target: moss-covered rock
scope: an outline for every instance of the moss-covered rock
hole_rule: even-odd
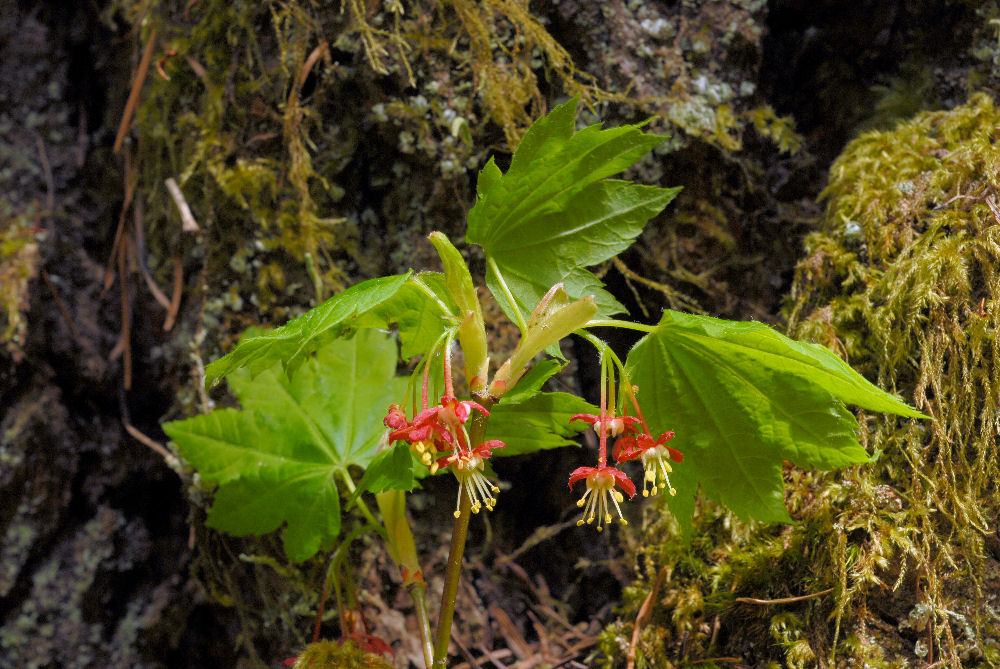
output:
[[[645,584],[626,593],[631,619],[649,593],[658,570],[665,569],[662,584],[639,634],[638,655],[653,666],[679,666],[705,658],[735,658],[754,666],[911,666],[916,662],[940,662],[946,666],[993,666],[1000,658],[1000,628],[996,613],[1000,567],[996,520],[1000,515],[997,429],[1000,424],[1000,306],[1000,207],[996,204],[1000,177],[1000,112],[988,96],[979,95],[951,111],[923,113],[889,131],[868,133],[853,141],[832,166],[821,230],[808,237],[789,303],[790,334],[827,345],[880,385],[895,390],[935,420],[915,421],[861,414],[861,440],[874,453],[873,463],[826,475],[786,468],[787,504],[797,524],[786,526],[747,525],[707,502],[700,505],[690,548],[679,541],[668,515],[649,522],[640,554]],[[610,656],[622,658],[629,652],[633,624],[623,623],[606,631],[601,648]]]
[[[1000,515],[997,428],[1000,423],[1000,341],[997,334],[1000,299],[1000,211],[996,194],[1000,181],[1000,112],[988,96],[981,94],[951,111],[924,113],[888,132],[871,132],[854,141],[832,167],[823,230],[807,238],[807,258],[799,264],[790,317],[792,333],[828,345],[884,387],[894,388],[936,420],[920,424],[873,417],[862,422],[862,439],[882,454],[875,464],[861,471],[853,501],[896,508],[887,518],[856,516],[843,528],[866,533],[842,549],[842,587],[836,612],[856,630],[867,625],[869,616],[898,621],[897,632],[913,643],[912,652],[922,659],[933,653],[950,664],[984,658],[996,661],[999,628],[993,610],[998,577],[996,519]]]

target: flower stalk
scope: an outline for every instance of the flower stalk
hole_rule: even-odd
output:
[[[447,656],[454,616],[456,600],[461,573],[465,544],[467,539],[469,522],[472,515],[472,504],[469,495],[459,496],[457,515],[454,522],[452,538],[447,562],[440,611],[433,652],[433,662],[431,666],[435,669],[445,669],[447,665]],[[484,412],[475,412],[470,421],[469,436],[473,443],[483,443],[488,417]],[[485,395],[478,395],[477,400],[488,410],[493,404],[491,398]]]

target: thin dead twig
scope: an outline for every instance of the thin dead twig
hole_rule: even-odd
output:
[[[297,79],[296,84],[296,96],[302,87],[308,75],[317,62],[322,56],[328,63],[331,59],[328,42],[324,40],[312,51],[304,63]]]
[[[185,59],[186,61],[197,76],[204,81],[207,81],[208,75],[206,68],[198,61],[190,55],[185,55]]]
[[[182,220],[182,232],[196,233],[201,231],[181,190],[176,181],[171,177],[165,180],[165,184],[171,197],[178,209]]]
[[[835,588],[831,587],[825,590],[801,596],[773,599],[762,599],[746,597],[738,597],[732,601],[752,604],[766,605],[792,603],[819,597],[831,593]]]
[[[121,298],[122,326],[121,339],[123,358],[123,383],[125,390],[131,390],[132,368],[132,354],[130,342],[130,311],[126,278],[127,268],[127,232],[123,232],[122,239],[118,252],[118,264]]]
[[[163,457],[166,463],[171,469],[175,469],[179,464],[177,457],[172,453],[163,445],[149,437],[133,426],[127,420],[123,420],[123,424],[127,432],[134,438],[141,443],[147,446]]]
[[[635,669],[636,656],[641,630],[651,616],[655,601],[658,597],[658,593],[664,579],[668,573],[669,567],[664,565],[659,571],[653,587],[641,606],[635,621],[631,642],[628,655],[627,669]]]
[[[535,654],[531,646],[523,637],[520,632],[503,609],[495,605],[488,606],[488,611],[493,620],[497,622],[505,639],[511,649],[519,659],[524,660]]]
[[[548,539],[552,538],[564,530],[576,524],[576,519],[553,525],[546,525],[538,528],[517,548],[508,554],[497,556],[496,565],[505,565],[510,563],[521,555],[537,545]]]
[[[170,331],[175,323],[179,309],[183,285],[183,265],[179,254],[174,256],[174,281],[173,290],[166,319],[163,326],[163,331]]]
[[[119,153],[138,104],[140,92],[151,63],[156,41],[156,29],[154,28],[151,32],[137,70],[133,79],[131,88],[116,137],[113,148],[115,154]]]
[[[155,301],[166,310],[170,310],[170,301],[159,287],[149,271],[141,250],[144,245],[142,240],[144,232],[144,222],[141,204],[141,197],[137,197],[133,206],[135,234],[134,238],[129,238],[130,243],[129,250],[133,258],[137,259],[137,263],[140,273],[143,277]]]
[[[740,664],[744,662],[743,658],[731,657],[710,657],[712,658],[707,658],[690,661],[697,664],[712,662],[713,663],[729,663]]]
[[[105,272],[102,294],[109,290],[114,281],[114,265],[121,246],[123,233],[126,225],[126,215],[133,202],[138,183],[138,166],[133,159],[133,154],[130,149],[125,155],[125,190],[122,208],[120,212],[118,224]]]
[[[510,657],[514,654],[510,649],[501,649],[493,651],[480,649],[484,651],[484,657],[479,659],[488,659],[493,665],[499,669],[506,669],[506,665],[501,664],[499,661]],[[472,669],[475,667],[482,667],[478,663],[476,664],[467,661],[461,664],[457,665],[452,669]]]
[[[482,667],[471,653],[471,652],[457,637],[453,635],[450,640],[457,645],[462,655],[466,658],[468,665],[474,669],[482,669]]]

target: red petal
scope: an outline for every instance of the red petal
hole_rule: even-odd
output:
[[[625,427],[624,434],[635,433],[639,433],[640,430],[638,426],[641,422],[638,418],[630,416],[622,416],[621,418],[625,423]]]
[[[427,426],[434,430],[443,441],[450,445],[454,443],[454,438],[452,434],[442,426],[438,423],[434,423],[434,424]]]
[[[408,424],[405,414],[398,405],[394,404],[390,406],[388,413],[383,422],[385,426],[390,427],[396,430],[403,428]]]
[[[467,408],[475,408],[486,416],[489,416],[490,414],[488,410],[477,402],[471,400],[467,400],[460,403]]]
[[[601,419],[598,416],[590,414],[575,414],[570,418],[569,422],[580,420],[592,425]]]
[[[604,471],[612,474],[618,486],[631,498],[635,496],[635,486],[625,473],[615,468],[605,468]]]
[[[410,442],[414,443],[427,440],[432,434],[432,425],[422,425],[410,428],[410,429],[406,437]]]
[[[592,467],[579,467],[572,472],[569,478],[568,486],[571,490],[574,483],[585,478],[591,474],[599,471],[598,468]]]
[[[613,448],[613,456],[617,462],[623,462],[635,459],[641,454],[638,443],[635,437],[629,436],[618,438]]]
[[[441,411],[441,407],[433,407],[424,410],[414,418],[411,424],[414,425],[423,425],[432,422],[437,422],[438,419],[437,414]]]
[[[398,440],[402,440],[407,438],[409,433],[412,431],[412,427],[404,427],[404,428],[396,430],[390,433],[387,440],[391,443]]]
[[[667,431],[660,434],[655,443],[655,445],[662,445],[674,438],[674,431]]]
[[[486,441],[481,444],[474,449],[473,453],[481,457],[486,458],[490,457],[492,450],[506,447],[506,444],[500,440],[495,439]]]
[[[673,448],[668,446],[667,449],[671,460],[672,460],[680,464],[683,460],[683,454],[679,451]]]

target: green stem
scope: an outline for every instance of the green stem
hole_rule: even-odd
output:
[[[614,364],[618,371],[620,379],[620,386],[624,388],[626,393],[630,396],[635,404],[634,395],[631,386],[631,382],[626,370],[625,365],[607,343],[594,335],[584,330],[579,330],[576,333],[594,346],[602,357],[602,384],[604,371],[603,360],[610,359]],[[616,410],[619,410],[624,404],[624,396],[619,394],[617,400],[613,402]],[[638,412],[638,406],[636,403],[635,407]]]
[[[459,502],[459,515],[455,520],[449,554],[447,559],[444,586],[434,648],[433,669],[445,669],[447,665],[447,655],[455,609],[457,592],[460,580],[465,545],[468,533],[469,522],[472,515],[469,495],[462,495]],[[471,420],[470,445],[479,445],[484,439],[488,417],[476,411]],[[474,396],[488,411],[493,403],[490,397],[484,394]]]
[[[433,669],[445,669],[447,665],[447,656],[451,635],[451,629],[454,617],[455,606],[469,524],[471,516],[471,503],[467,494],[460,498],[459,517],[455,519],[450,549],[447,561],[442,601],[434,647]]]
[[[498,266],[493,258],[487,257],[487,261],[488,269],[493,272],[504,296],[511,306],[518,327],[523,338],[527,330],[527,323],[521,313],[516,301],[500,272]]]
[[[656,330],[656,326],[647,325],[614,319],[594,319],[586,323],[584,327],[614,327],[626,329],[630,329],[648,333],[652,333]]]
[[[360,495],[356,499],[357,505],[368,522],[378,528],[382,526],[376,519]],[[345,468],[337,470],[352,496],[356,492],[356,487],[350,475]]]
[[[432,669],[433,665],[434,648],[431,637],[430,621],[427,610],[426,599],[426,583],[422,580],[409,587],[409,593],[414,603],[417,619],[425,665],[426,669]]]
[[[415,541],[405,510],[405,492],[398,490],[390,490],[376,494],[376,501],[382,514],[386,535],[386,544],[391,558],[398,566],[403,577],[403,583],[413,602],[418,623],[418,630],[425,661],[424,668],[430,669],[433,662],[432,634],[426,606],[426,585],[416,553]]]

